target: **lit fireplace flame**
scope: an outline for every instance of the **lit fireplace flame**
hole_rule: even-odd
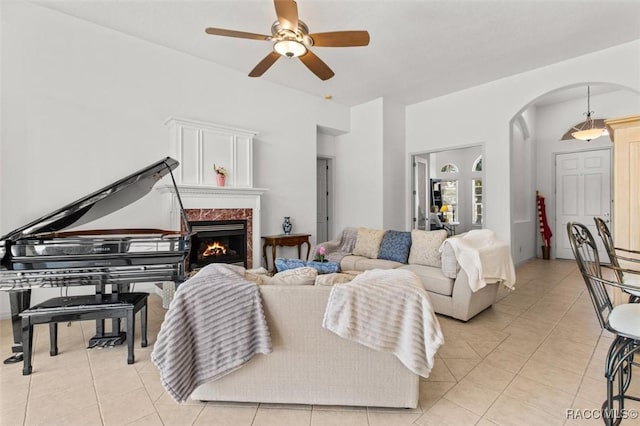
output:
[[[209,244],[202,254],[204,257],[215,256],[213,257],[218,256],[226,254],[227,249],[217,241],[216,241],[211,244]]]

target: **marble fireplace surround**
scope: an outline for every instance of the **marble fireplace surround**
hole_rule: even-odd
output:
[[[260,267],[262,260],[259,248],[261,240],[260,221],[260,208],[261,196],[268,190],[260,188],[247,188],[217,187],[205,185],[190,185],[178,184],[177,186],[188,221],[247,219],[247,268]],[[178,200],[173,186],[165,186],[158,189],[170,197],[170,221],[174,229],[180,229],[182,224]]]
[[[226,209],[184,209],[189,222],[214,221],[239,220],[246,220],[247,246],[246,254],[247,268],[253,268],[253,243],[252,239],[253,235],[253,209]]]

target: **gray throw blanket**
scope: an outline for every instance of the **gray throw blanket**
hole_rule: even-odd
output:
[[[168,393],[178,402],[185,402],[196,387],[208,381],[217,379],[242,366],[258,353],[268,354],[273,350],[257,284],[244,279],[244,268],[225,264],[209,264],[180,286],[167,312],[150,358],[160,371],[161,380]]]
[[[353,251],[357,238],[358,229],[354,227],[348,227],[343,229],[337,239],[321,243],[316,246],[313,252],[313,259],[317,254],[318,247],[324,247],[326,251],[325,254],[325,259],[339,264],[343,257],[350,255]]]

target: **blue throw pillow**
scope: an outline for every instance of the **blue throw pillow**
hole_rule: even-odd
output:
[[[276,258],[275,263],[275,267],[278,272],[281,272],[286,270],[304,267],[306,266],[306,261],[298,259],[294,259]]]
[[[340,269],[339,263],[335,262],[327,261],[323,262],[313,261],[309,261],[305,263],[307,267],[311,267],[317,270],[319,274],[338,273]]]
[[[383,238],[378,256],[378,259],[382,259],[394,261],[402,263],[407,263],[408,258],[411,246],[411,233],[409,232],[393,231],[391,230],[386,232]]]

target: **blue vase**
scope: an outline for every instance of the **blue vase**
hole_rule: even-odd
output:
[[[284,216],[284,221],[282,225],[283,230],[285,235],[289,235],[290,234],[292,229],[292,225],[290,221],[290,217],[286,216],[285,218]]]

